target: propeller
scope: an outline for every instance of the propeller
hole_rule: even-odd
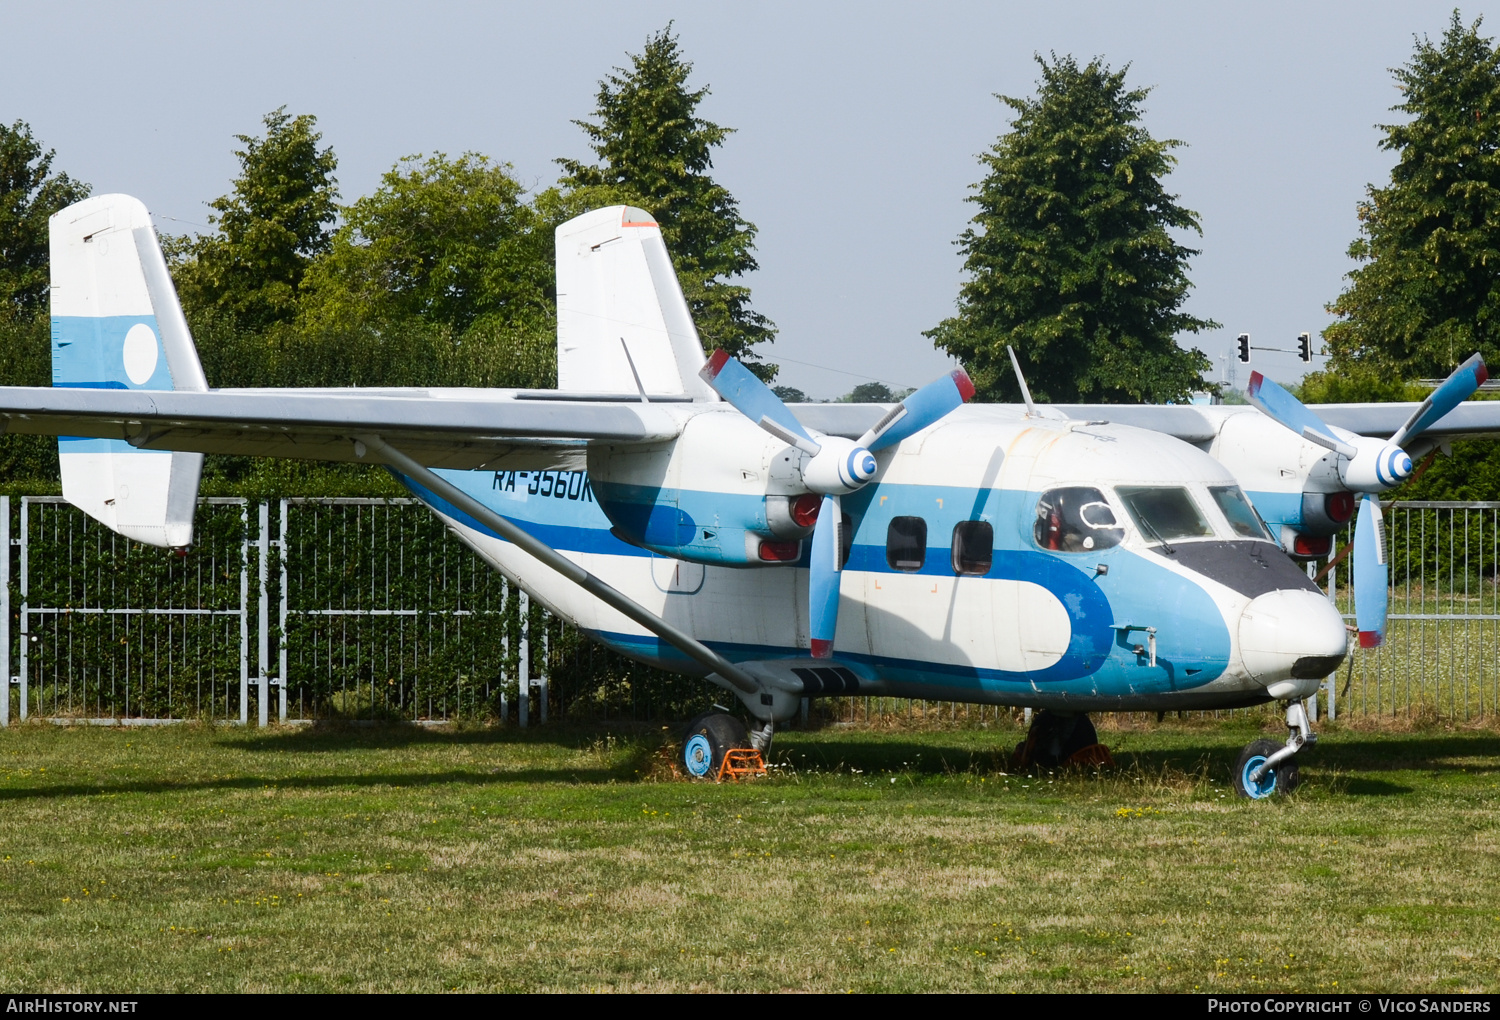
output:
[[[1382,643],[1386,621],[1389,577],[1383,521],[1378,494],[1402,483],[1413,473],[1413,461],[1404,447],[1468,398],[1489,378],[1481,355],[1476,352],[1427,397],[1400,429],[1388,441],[1359,435],[1329,426],[1285,389],[1255,371],[1246,394],[1251,402],[1268,416],[1305,439],[1337,453],[1340,478],[1349,490],[1362,494],[1355,530],[1353,561],[1356,618],[1361,648],[1376,647]]]
[[[812,539],[809,599],[812,656],[818,658],[830,658],[837,621],[843,546],[841,496],[856,491],[874,478],[876,467],[874,454],[938,421],[975,395],[974,385],[960,368],[913,392],[856,440],[808,431],[767,385],[723,350],[715,351],[699,374],[720,396],[764,430],[802,452],[801,479],[808,490],[823,496]]]

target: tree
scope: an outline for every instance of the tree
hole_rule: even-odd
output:
[[[8,128],[0,123],[0,321],[29,318],[46,311],[49,280],[49,245],[48,222],[50,215],[89,196],[90,186],[71,178],[65,173],[51,173],[55,150],[43,151],[27,124],[18,120]]]
[[[306,280],[306,315],[316,319],[354,321],[415,317],[463,331],[482,317],[498,317],[507,321],[548,319],[555,314],[551,226],[525,200],[525,188],[511,175],[511,167],[470,152],[452,160],[440,152],[428,158],[407,157],[385,174],[376,192],[344,208],[345,223],[334,237],[329,253],[312,268]]]
[[[329,227],[337,215],[336,158],[331,148],[317,148],[322,135],[315,131],[316,117],[305,114],[292,118],[282,107],[265,116],[266,137],[236,136],[245,148],[236,152],[241,168],[232,193],[210,203],[219,234],[168,246],[177,263],[175,274],[180,294],[189,311],[212,309],[232,315],[240,324],[255,330],[293,317],[304,274],[312,261],[328,249],[331,237]]]
[[[853,403],[889,403],[899,399],[887,385],[876,381],[857,384],[848,394],[840,398],[840,402]]]
[[[1048,401],[1150,402],[1185,399],[1192,390],[1210,388],[1201,375],[1212,366],[1200,350],[1179,348],[1175,336],[1216,327],[1217,323],[1181,312],[1189,287],[1187,261],[1198,252],[1176,243],[1170,231],[1199,230],[1197,214],[1178,205],[1161,182],[1177,161],[1170,151],[1184,143],[1153,138],[1140,122],[1147,89],[1127,89],[1125,68],[1115,73],[1097,59],[1081,69],[1073,58],[1053,58],[1036,57],[1041,73],[1036,98],[997,97],[1017,114],[1010,128],[980,160],[988,171],[970,198],[980,209],[956,242],[967,258],[957,314],[923,335],[962,360],[983,400],[1020,400],[1005,346],[1015,347],[1034,397]]]
[[[1456,9],[1439,44],[1421,37],[1410,62],[1392,72],[1405,99],[1392,109],[1409,117],[1404,123],[1383,125],[1382,148],[1398,155],[1387,187],[1368,186],[1358,210],[1360,232],[1348,254],[1361,264],[1348,274],[1349,285],[1327,309],[1340,318],[1325,331],[1333,371],[1348,371],[1361,364],[1374,374],[1405,378],[1442,376],[1477,350],[1492,360],[1500,353],[1500,126],[1500,51],[1478,33],[1482,18],[1465,27]]]
[[[686,85],[693,66],[684,60],[669,27],[649,37],[642,54],[630,56],[632,64],[600,82],[594,121],[574,121],[584,130],[599,161],[596,166],[559,158],[565,188],[611,188],[656,215],[697,327],[704,342],[738,357],[767,382],[775,376],[776,366],[759,362],[754,345],[774,339],[774,323],[750,307],[750,288],[732,281],[758,268],[753,255],[756,227],[741,217],[736,199],[709,175],[714,151],[733,131],[698,117],[696,109],[709,92],[708,86],[692,91]]]

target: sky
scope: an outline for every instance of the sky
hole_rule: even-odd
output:
[[[1031,96],[1039,53],[1128,64],[1130,85],[1151,88],[1143,123],[1154,136],[1186,142],[1166,186],[1200,217],[1187,311],[1223,326],[1179,341],[1208,353],[1220,379],[1240,332],[1258,346],[1295,349],[1298,332],[1319,332],[1332,320],[1323,308],[1342,288],[1364,188],[1386,182],[1394,157],[1378,144],[1399,97],[1389,70],[1409,60],[1416,36],[1441,37],[1453,7],[1443,3],[891,3],[763,2],[751,5],[616,0],[609,3],[256,3],[55,3],[6,6],[0,21],[0,121],[26,120],[63,170],[103,192],[126,192],[142,199],[169,233],[204,229],[207,202],[228,191],[237,169],[235,134],[259,134],[266,112],[312,113],[339,160],[338,182],[345,202],[369,193],[398,159],[415,153],[476,151],[512,164],[519,179],[538,189],[556,181],[556,157],[592,157],[574,120],[591,116],[599,81],[670,22],[694,68],[691,84],[712,88],[699,114],[736,131],[716,155],[713,173],[759,230],[752,303],[780,329],[765,358],[782,366],[778,382],[830,399],[871,378],[899,388],[919,385],[952,367],[921,333],[954,312],[963,266],[954,242],[974,212],[965,199],[982,172],[976,159],[1008,128],[1007,110],[994,95]],[[1296,381],[1307,368],[1291,353],[1255,351],[1250,368],[1282,382]],[[1461,7],[1466,23],[1483,14],[1495,29],[1494,2]]]

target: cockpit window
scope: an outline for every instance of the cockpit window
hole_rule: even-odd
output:
[[[1213,532],[1186,489],[1175,487],[1119,487],[1117,492],[1137,526],[1148,540],[1164,543],[1174,539],[1212,536]]]
[[[1034,538],[1041,548],[1066,552],[1088,552],[1115,546],[1122,540],[1124,533],[1107,501],[1098,489],[1086,487],[1068,487],[1050,490],[1043,494],[1037,505]]]
[[[1269,538],[1256,512],[1239,486],[1228,485],[1226,486],[1211,486],[1209,490],[1235,533],[1241,537],[1254,538]]]

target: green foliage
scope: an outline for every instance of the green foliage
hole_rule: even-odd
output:
[[[555,312],[552,224],[524,200],[525,188],[511,175],[509,164],[495,164],[482,155],[467,152],[454,161],[439,152],[424,160],[409,156],[384,175],[379,189],[344,209],[344,224],[334,237],[330,251],[313,265],[306,279],[302,318],[320,325],[377,322],[413,318],[463,331],[482,318],[508,324],[550,325]]]
[[[1348,274],[1350,285],[1327,309],[1340,319],[1323,332],[1336,370],[1363,363],[1398,377],[1439,377],[1477,350],[1492,360],[1500,351],[1500,114],[1500,51],[1478,32],[1482,18],[1465,28],[1456,9],[1439,44],[1421,38],[1410,61],[1393,72],[1404,99],[1392,109],[1409,117],[1405,123],[1385,125],[1381,148],[1398,155],[1388,186],[1368,189],[1358,208],[1360,233],[1348,253],[1362,264]]]
[[[1042,72],[1035,98],[998,97],[1016,113],[1010,129],[981,160],[988,173],[970,198],[980,209],[958,240],[969,277],[960,290],[958,313],[923,335],[962,360],[983,400],[1021,400],[1005,346],[1015,346],[1034,397],[1043,401],[1131,402],[1186,401],[1193,390],[1214,389],[1201,375],[1212,366],[1201,351],[1178,348],[1174,337],[1218,325],[1181,312],[1189,288],[1187,260],[1198,253],[1175,242],[1170,230],[1200,230],[1196,214],[1178,205],[1161,183],[1176,161],[1170,152],[1182,142],[1155,140],[1140,123],[1147,90],[1126,88],[1124,68],[1116,73],[1096,59],[1081,69],[1072,57],[1036,58]]]
[[[52,214],[89,196],[90,185],[74,180],[65,173],[50,172],[55,150],[43,151],[27,124],[18,120],[8,128],[0,123],[0,322],[45,314],[49,280],[48,257],[48,219]]]
[[[774,338],[774,323],[750,307],[750,288],[732,281],[758,268],[753,253],[756,227],[741,217],[736,199],[709,176],[713,152],[733,131],[698,117],[696,108],[709,93],[708,86],[691,91],[686,84],[693,66],[683,59],[670,26],[649,38],[641,55],[631,55],[632,68],[621,68],[600,83],[594,122],[578,121],[600,161],[596,166],[560,158],[566,188],[613,188],[629,203],[646,208],[657,217],[700,336],[708,347],[726,350],[769,382],[777,367],[759,361],[753,346]]]
[[[310,263],[330,247],[329,227],[337,214],[336,158],[331,148],[318,149],[321,135],[314,130],[317,118],[306,114],[292,118],[282,107],[265,116],[266,137],[236,136],[245,148],[236,152],[242,168],[232,193],[210,203],[220,234],[189,241],[178,239],[167,248],[176,263],[175,278],[184,307],[192,311],[212,309],[230,314],[250,328],[262,328],[294,316],[302,280]]]
[[[0,318],[0,386],[51,386],[50,337],[47,319],[38,315],[15,319]],[[59,491],[59,477],[57,443],[52,437],[7,433],[0,436],[0,490],[6,493],[49,494]]]
[[[899,399],[885,384],[873,381],[859,384],[854,387],[852,391],[840,398],[840,402],[851,403],[889,403]]]
[[[802,403],[807,401],[806,394],[801,390],[797,388],[789,386],[774,386],[772,389],[776,396],[784,402],[789,403]]]

